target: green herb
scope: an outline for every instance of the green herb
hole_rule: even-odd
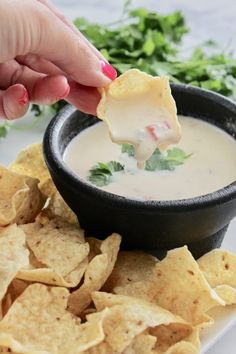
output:
[[[168,170],[173,171],[178,165],[182,165],[185,161],[187,158],[191,156],[191,154],[187,154],[181,149],[177,148],[168,149],[166,154],[162,154],[159,149],[156,149],[152,156],[150,158],[146,163],[145,169],[149,171],[166,170]]]
[[[166,170],[170,170],[172,171],[177,167],[175,166],[182,165],[185,161],[185,160],[191,156],[193,154],[187,154],[181,149],[175,147],[171,149],[167,150],[166,154],[161,153],[159,149],[157,148],[154,152],[152,156],[146,161],[145,169],[148,171]],[[134,156],[134,146],[129,144],[122,144],[122,153],[127,153],[129,157],[130,156]]]
[[[135,154],[134,146],[130,144],[122,144],[122,153],[127,153],[129,157],[130,156],[134,156]]]
[[[43,108],[42,110],[41,106],[34,104],[32,104],[31,109],[32,112],[34,112],[35,117],[38,117],[42,115],[43,111]]]
[[[172,13],[164,16],[158,13],[148,11],[144,8],[130,9],[130,1],[126,1],[123,13],[121,19],[112,24],[105,25],[95,24],[90,22],[83,18],[80,18],[75,21],[76,26],[82,31],[103,54],[120,73],[132,68],[137,68],[150,74],[155,75],[169,75],[171,81],[177,83],[181,82],[209,89],[231,97],[236,99],[236,60],[231,53],[224,52],[216,43],[210,40],[202,44],[193,51],[189,58],[183,60],[182,49],[181,43],[184,36],[188,31],[183,14],[178,11]],[[214,48],[215,54],[207,54],[209,48]]]
[[[52,109],[54,114],[56,113],[68,103],[64,100],[61,100],[57,102],[52,105],[51,106]]]
[[[7,133],[7,127],[5,125],[1,125],[3,126],[0,126],[0,138],[2,138],[6,137]]]
[[[124,170],[124,165],[116,161],[111,161],[107,163],[100,162],[98,163],[90,169],[88,179],[91,183],[97,185],[95,186],[101,187],[107,185],[111,182],[111,178],[114,172],[116,172]]]
[[[186,159],[191,156],[191,154],[187,154],[182,150],[178,148],[173,148],[169,150],[168,149],[166,154],[162,154],[159,149],[156,149],[152,156],[147,160],[145,168],[147,171],[168,170],[172,171],[179,165],[183,164]],[[89,174],[87,178],[90,182],[98,187],[102,187],[111,183],[111,178],[115,172],[124,171],[125,167],[124,165],[117,161],[111,161],[107,163],[100,162],[98,163],[90,169]],[[122,144],[122,153],[126,153],[130,156],[134,156],[134,146],[129,144]]]

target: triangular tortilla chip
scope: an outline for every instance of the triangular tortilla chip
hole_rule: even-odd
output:
[[[183,317],[186,320],[195,325],[206,322],[210,319],[205,313],[211,308],[218,305],[224,305],[223,301],[209,285],[201,271],[197,263],[186,247],[179,248],[169,251],[165,259],[156,264],[152,275],[145,281],[133,283],[122,287],[118,287],[114,289],[114,293],[132,296],[145,299]]]
[[[29,252],[26,247],[25,242],[25,234],[20,228],[15,225],[10,226],[0,230],[0,301],[2,300],[6,292],[9,285],[16,275],[21,268],[26,267],[29,263]]]
[[[93,258],[89,264],[85,273],[84,277],[84,281],[80,288],[71,293],[70,298],[69,296],[68,306],[71,312],[78,315],[90,304],[91,300],[91,292],[98,290],[103,286],[107,279],[110,275],[114,267],[119,249],[121,238],[118,234],[113,234],[102,242],[100,248],[101,253]]]
[[[38,180],[34,178],[29,177],[20,175],[9,170],[2,166],[0,166],[0,226],[6,226],[13,223],[22,224],[34,221],[35,217],[36,217],[43,207],[45,202],[45,197],[41,193],[38,188]]]
[[[80,353],[102,342],[104,338],[103,328],[102,324],[107,311],[102,312],[99,314],[91,315],[85,324],[80,324],[80,320],[66,310],[68,296],[69,294],[68,290],[58,287],[53,288],[38,284],[33,284],[28,287],[20,297],[18,297],[4,318],[0,323],[0,345],[9,347],[14,351],[27,354],[43,354],[63,354],[67,353],[74,354]]]

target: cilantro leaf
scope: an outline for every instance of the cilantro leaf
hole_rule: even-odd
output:
[[[176,147],[169,150],[167,150],[167,156],[165,158],[166,161],[174,163],[175,165],[179,165],[183,164],[186,159],[187,158],[191,156],[193,154],[187,154],[181,149]]]
[[[122,144],[122,147],[121,152],[123,153],[127,153],[129,157],[130,156],[134,156],[135,154],[134,146],[130,144]]]
[[[149,171],[165,170],[169,170],[171,171],[175,170],[176,166],[181,165],[184,163],[186,159],[192,155],[193,154],[186,154],[182,149],[178,148],[174,147],[176,148],[169,149],[166,154],[162,154],[159,149],[156,149],[152,156],[146,161],[146,164],[145,169]]]
[[[162,157],[161,153],[159,149],[156,149],[153,154],[146,162],[145,169],[148,171],[154,171],[158,169],[163,169],[162,166]]]
[[[116,161],[111,161],[107,163],[99,162],[94,166],[90,169],[89,173],[90,173],[88,177],[87,178],[91,183],[99,187],[101,187],[107,185],[111,182],[111,176],[112,176],[114,172],[116,172],[124,170],[124,165]]]
[[[43,110],[40,106],[36,104],[32,104],[31,109],[32,112],[34,112],[35,117],[38,117],[42,115],[43,111]]]
[[[124,170],[124,165],[123,165],[119,162],[115,161],[111,161],[108,163],[108,167],[109,166],[111,171],[114,172],[116,172]]]
[[[169,161],[165,155],[161,153],[159,149],[156,149],[152,156],[146,161],[145,170],[149,171],[168,170],[172,171],[174,170],[176,165],[174,159],[170,160]]]
[[[112,175],[112,171],[108,163],[98,162],[97,165],[93,166],[90,171],[93,171],[93,173],[101,173],[109,175]]]
[[[88,179],[90,182],[98,187],[101,187],[109,184],[110,182],[110,176],[106,174],[102,173],[92,173],[88,178]]]
[[[0,127],[0,138],[5,138],[7,134],[7,127],[3,125],[1,126]]]

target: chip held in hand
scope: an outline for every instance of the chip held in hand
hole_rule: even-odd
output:
[[[112,141],[119,143],[128,143],[134,145],[135,149],[135,156],[140,167],[143,167],[146,160],[149,159],[157,147],[162,150],[166,148],[169,144],[177,144],[181,136],[181,131],[177,116],[177,112],[175,102],[171,94],[168,77],[154,77],[136,69],[131,69],[123,74],[106,87],[101,89],[102,98],[97,108],[97,117],[105,121],[108,126]]]

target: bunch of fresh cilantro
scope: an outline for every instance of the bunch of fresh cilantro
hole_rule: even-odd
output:
[[[207,53],[206,48],[206,44],[213,46],[215,42],[209,41],[195,49],[189,58],[183,60],[181,43],[184,35],[188,32],[183,14],[179,10],[168,15],[164,15],[154,12],[149,12],[144,8],[130,9],[131,0],[126,0],[121,18],[114,23],[105,25],[93,23],[84,18],[79,18],[75,20],[75,24],[85,35],[103,54],[117,70],[119,74],[131,68],[137,68],[150,74],[155,75],[160,75],[167,74],[172,82],[179,83],[185,83],[209,89],[230,97],[236,100],[236,60],[231,53],[227,53],[218,48],[211,54]],[[33,104],[32,108],[37,116],[43,113],[42,107]],[[54,114],[64,105],[64,100],[52,106]],[[0,137],[6,134],[4,127],[0,127]]]
[[[213,41],[207,41],[193,51],[189,58],[183,59],[181,43],[184,35],[188,32],[183,14],[178,11],[164,16],[158,13],[148,11],[144,8],[130,9],[130,5],[131,1],[126,1],[123,13],[122,18],[115,23],[107,25],[94,24],[83,18],[75,20],[76,25],[104,55],[117,70],[119,74],[131,68],[137,68],[150,74],[155,75],[168,75],[171,81],[177,83],[185,83],[209,89],[230,97],[236,100],[236,60],[230,52],[228,53],[219,48]],[[214,54],[208,54],[212,52],[212,47],[214,47]]]

